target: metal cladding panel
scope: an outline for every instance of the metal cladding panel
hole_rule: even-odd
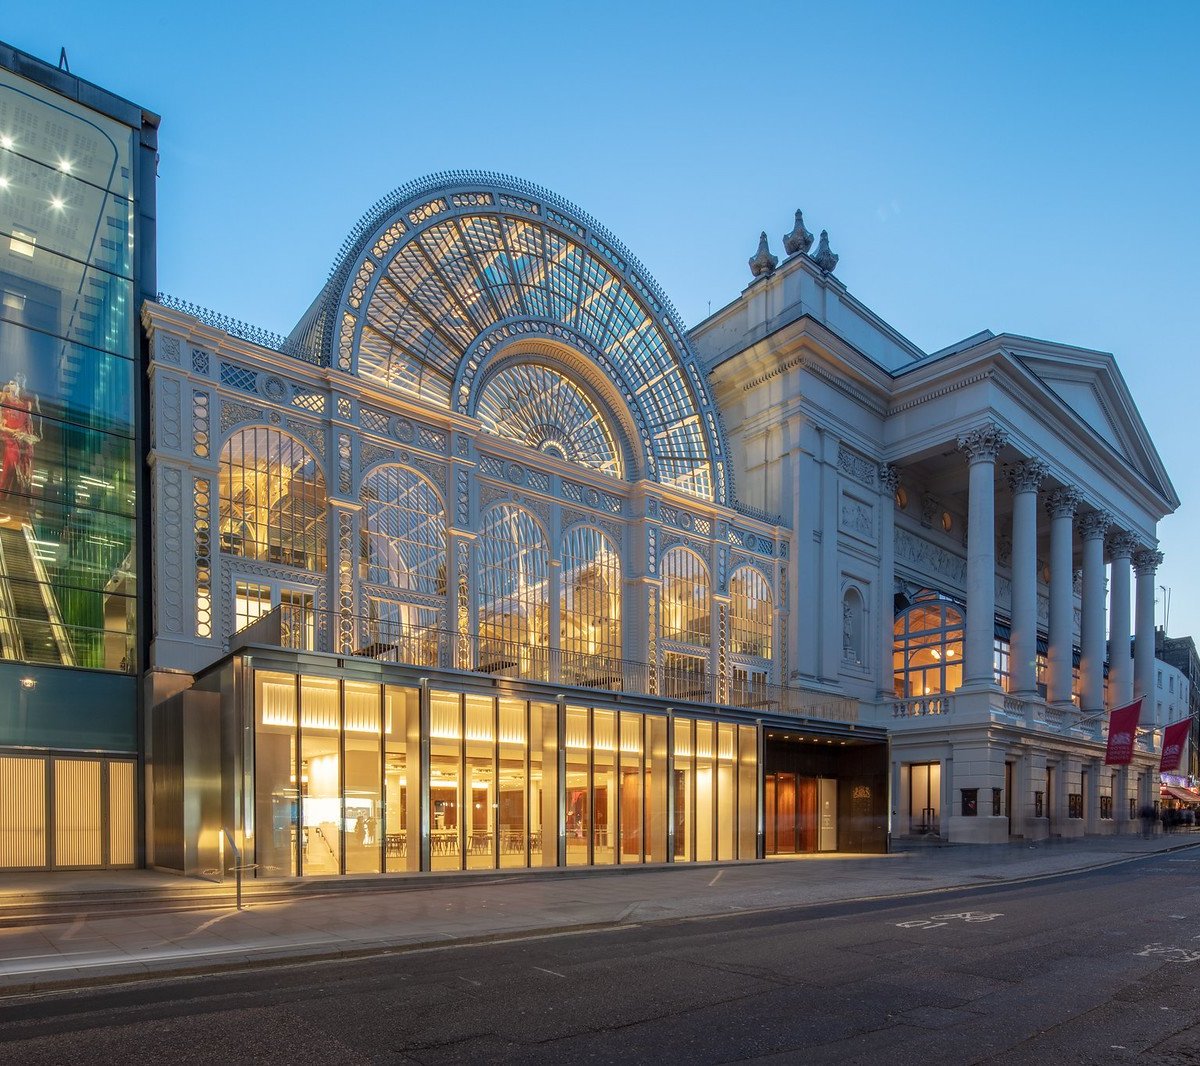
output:
[[[45,796],[46,762],[43,758],[12,757],[2,756],[0,760],[0,869],[7,869],[46,866],[46,800]]]

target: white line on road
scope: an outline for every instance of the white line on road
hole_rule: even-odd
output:
[[[480,987],[482,982],[472,980],[464,977],[460,975],[458,979],[473,986]]]
[[[725,871],[724,870],[720,870],[709,883],[709,887],[711,887],[717,883],[717,882],[722,876]]]
[[[565,979],[565,975],[551,970],[540,967],[535,966],[534,969],[557,977]]]

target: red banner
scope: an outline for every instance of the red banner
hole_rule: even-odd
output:
[[[1177,770],[1181,763],[1184,746],[1187,740],[1190,724],[1190,719],[1184,719],[1166,727],[1164,731],[1162,752],[1160,764],[1160,772],[1169,772]]]
[[[1131,762],[1142,700],[1139,698],[1131,704],[1111,711],[1105,761],[1105,765],[1127,765]]]

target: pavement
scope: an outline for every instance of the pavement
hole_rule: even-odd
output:
[[[247,883],[242,911],[235,908],[232,883],[214,884],[148,871],[0,875],[0,996],[169,975],[219,972],[257,966],[570,933],[603,928],[912,895],[1050,877],[1200,846],[1200,832],[1178,832],[1145,839],[1135,834],[988,846],[926,847],[884,855],[817,855],[739,863],[446,874]]]

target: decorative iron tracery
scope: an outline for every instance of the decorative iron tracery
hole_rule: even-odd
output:
[[[454,389],[464,354],[478,337],[511,318],[540,319],[563,325],[591,340],[606,357],[620,393],[632,400],[646,429],[646,473],[653,478],[699,496],[724,502],[729,494],[718,416],[703,375],[676,322],[676,314],[642,268],[606,231],[572,205],[537,187],[497,175],[455,172],[402,188],[368,212],[343,248],[323,297],[289,339],[288,347],[322,346],[324,360],[425,400],[465,410],[467,400]]]

